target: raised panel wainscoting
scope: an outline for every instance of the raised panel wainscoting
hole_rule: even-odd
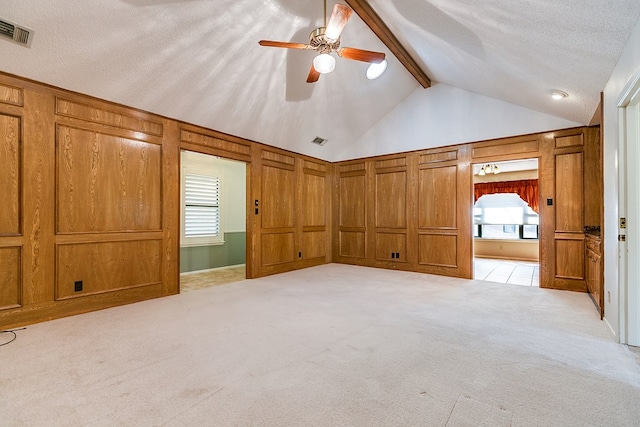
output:
[[[179,293],[180,221],[180,149],[246,162],[246,265],[247,279],[333,262],[471,278],[473,273],[472,254],[472,163],[538,157],[540,166],[540,203],[543,220],[540,231],[541,287],[595,292],[596,256],[585,251],[584,226],[600,225],[602,192],[598,127],[586,127],[332,163],[168,118],[0,73],[0,260],[0,328],[6,328]]]

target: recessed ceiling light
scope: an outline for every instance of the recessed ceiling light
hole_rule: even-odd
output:
[[[569,96],[566,92],[558,90],[554,90],[552,93],[552,98],[556,100],[560,100],[568,97]]]
[[[387,62],[388,61],[384,60],[382,62],[375,64],[377,63],[372,63],[368,68],[366,72],[366,75],[367,79],[371,80],[375,79],[379,77],[383,74],[387,67]]]

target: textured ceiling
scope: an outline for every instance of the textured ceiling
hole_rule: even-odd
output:
[[[579,123],[589,124],[599,102],[599,94],[603,89],[640,14],[640,1],[636,0],[431,0],[368,0],[372,6],[433,80]],[[561,102],[555,102],[549,97],[555,88],[566,92],[571,96]]]
[[[261,39],[307,42],[310,31],[322,23],[322,0],[273,0],[251,1],[213,0],[97,0],[44,2],[36,0],[2,0],[0,17],[34,30],[34,38],[30,49],[0,40],[0,70],[14,74],[301,153],[332,160],[339,149],[353,143],[416,90],[424,91],[355,13],[342,34],[342,45],[386,52],[390,63],[386,74],[373,82],[365,79],[366,64],[339,58],[335,72],[321,77],[319,82],[310,86],[305,81],[314,53],[263,47],[256,42]],[[601,92],[639,15],[638,1],[551,0],[412,0],[370,0],[373,7],[433,80],[586,125],[594,113]],[[560,104],[549,99],[552,88],[567,91],[571,96]],[[323,148],[309,143],[316,135],[330,140]]]

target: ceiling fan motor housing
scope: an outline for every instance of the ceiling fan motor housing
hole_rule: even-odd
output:
[[[312,31],[310,35],[310,40],[309,44],[315,49],[323,53],[328,53],[334,51],[338,49],[340,45],[340,38],[334,41],[329,41],[325,36],[326,27],[319,27]]]

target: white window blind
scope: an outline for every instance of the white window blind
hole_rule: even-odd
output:
[[[203,237],[213,237],[220,236],[220,181],[219,177],[186,173],[184,177],[184,238]]]

